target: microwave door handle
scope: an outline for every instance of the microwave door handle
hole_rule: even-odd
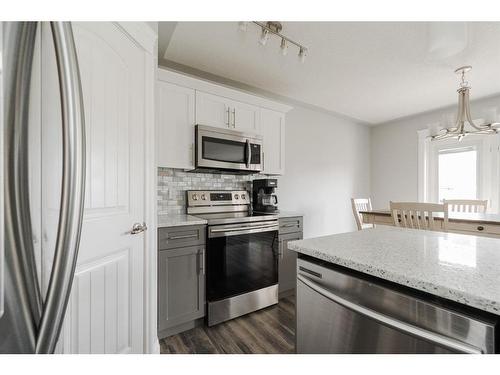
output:
[[[251,157],[251,151],[250,142],[247,138],[246,143],[246,167],[248,168],[250,167]]]
[[[51,29],[55,47],[61,102],[63,137],[63,169],[59,220],[55,252],[46,299],[39,330],[39,334],[36,345],[36,353],[53,353],[61,330],[65,313],[71,290],[78,253],[83,219],[85,183],[85,125],[82,90],[76,48],[71,23],[67,22],[51,22]]]

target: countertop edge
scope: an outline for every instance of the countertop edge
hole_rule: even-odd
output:
[[[335,256],[327,255],[320,251],[310,250],[294,244],[295,240],[288,243],[288,249],[309,256],[334,264],[341,266],[372,276],[389,281],[443,298],[468,306],[500,316],[500,307],[495,307],[498,303],[495,301],[472,295],[467,292],[460,290],[454,290],[443,286],[437,285],[403,275],[384,270],[376,267]]]
[[[184,214],[179,214],[177,215],[159,215],[158,219],[157,228],[164,228],[184,226],[199,225],[207,225],[207,220],[195,216]],[[164,216],[163,222],[161,222],[160,216]]]

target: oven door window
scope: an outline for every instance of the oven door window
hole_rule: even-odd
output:
[[[245,164],[246,160],[246,143],[218,138],[208,137],[204,136],[202,139],[202,159],[217,161],[233,163]]]
[[[207,255],[207,296],[209,301],[215,301],[278,284],[278,231],[213,238],[209,239]]]

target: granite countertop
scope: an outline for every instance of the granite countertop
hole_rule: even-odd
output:
[[[199,218],[194,216],[183,214],[168,215],[158,215],[158,223],[157,228],[170,227],[181,226],[194,225],[200,225],[207,224],[207,220]]]
[[[449,233],[381,226],[372,229],[289,242],[287,247],[291,250],[406,286],[485,311],[500,315],[500,239]]]
[[[500,214],[478,213],[449,212],[449,221],[454,222],[472,222],[480,224],[496,224],[500,225]],[[382,210],[360,211],[360,213],[370,214],[384,216],[391,216],[390,210],[384,209]],[[440,220],[444,219],[442,213],[435,213],[434,215],[435,219]]]

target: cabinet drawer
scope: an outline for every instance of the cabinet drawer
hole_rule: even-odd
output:
[[[301,217],[290,217],[288,218],[280,218],[279,221],[279,235],[283,234],[299,232],[303,231],[303,218]]]
[[[206,229],[206,225],[201,225],[197,226],[184,226],[164,228],[158,228],[158,250],[164,250],[182,247],[204,245],[205,243]]]
[[[500,225],[485,224],[477,223],[450,222],[448,224],[448,230],[454,232],[460,232],[466,234],[480,235],[487,236],[500,236]]]

